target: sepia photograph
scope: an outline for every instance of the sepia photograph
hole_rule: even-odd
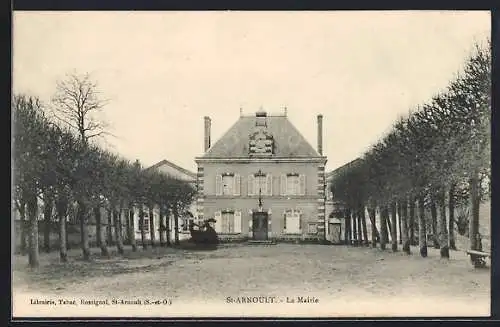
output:
[[[48,317],[81,318],[299,318],[490,317],[491,311],[491,13],[487,11],[12,11],[11,187],[11,280],[12,318]]]

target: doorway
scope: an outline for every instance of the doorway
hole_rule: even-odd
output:
[[[266,212],[254,212],[252,218],[253,219],[252,224],[253,239],[256,240],[267,240],[268,238],[268,213]]]

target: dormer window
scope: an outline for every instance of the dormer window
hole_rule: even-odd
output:
[[[256,126],[259,127],[267,127],[267,122],[266,120],[267,114],[266,112],[261,110],[262,111],[257,112],[256,115]]]

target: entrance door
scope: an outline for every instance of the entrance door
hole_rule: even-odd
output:
[[[338,223],[330,223],[329,225],[329,229],[330,239],[332,243],[336,243],[337,244],[341,242],[341,225]]]
[[[268,236],[268,213],[266,212],[254,212],[253,215],[252,229],[253,231],[253,239],[256,240],[267,240]]]

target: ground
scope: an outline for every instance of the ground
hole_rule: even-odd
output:
[[[98,249],[93,249],[92,262],[81,262],[79,250],[71,250],[69,263],[59,264],[57,252],[41,255],[41,267],[34,271],[27,270],[27,257],[15,256],[13,269],[14,315],[111,316],[243,316],[248,315],[271,316],[371,316],[406,315],[461,316],[490,315],[490,269],[474,269],[463,251],[452,251],[450,260],[439,259],[439,250],[429,248],[429,257],[422,258],[415,247],[411,256],[399,252],[361,247],[285,244],[269,245],[228,244],[211,251],[199,251],[164,248],[159,248],[133,253],[128,249],[123,257],[100,258]],[[142,305],[29,305],[30,299],[68,299],[127,300],[142,299]],[[274,297],[278,304],[227,304],[227,298],[243,297],[258,296]],[[287,299],[296,301],[299,296],[317,298],[319,303],[287,303]],[[171,305],[161,304],[149,306],[144,305],[146,299],[171,301]]]

